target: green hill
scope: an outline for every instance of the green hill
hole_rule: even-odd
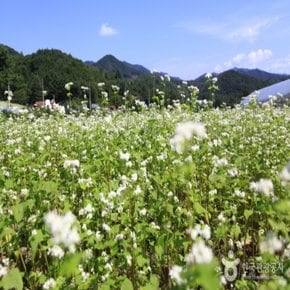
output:
[[[46,98],[54,99],[59,103],[66,103],[68,99],[64,85],[69,82],[73,82],[74,86],[72,87],[73,99],[77,105],[84,96],[80,86],[87,86],[91,88],[92,101],[98,103],[101,101],[101,92],[98,86],[99,81],[105,83],[103,90],[109,93],[109,102],[116,103],[120,102],[125,91],[129,90],[134,97],[145,101],[148,103],[152,101],[157,89],[165,92],[167,103],[171,103],[173,99],[180,99],[180,91],[178,87],[183,82],[177,78],[171,78],[171,82],[164,82],[160,79],[163,73],[157,73],[151,74],[148,69],[140,65],[132,64],[122,61],[111,55],[107,55],[96,62],[89,61],[84,62],[68,54],[56,49],[41,49],[29,55],[24,55],[5,45],[0,45],[0,92],[4,92],[9,85],[14,94],[12,102],[23,104],[32,104],[36,101],[42,99],[42,90],[48,91]],[[284,80],[290,77],[289,75],[274,74],[259,70],[239,69],[235,68],[214,76],[218,76],[218,82],[219,90],[215,96],[215,105],[218,106],[224,103],[231,106],[240,102],[241,98],[254,91]],[[193,85],[198,87],[200,91],[199,99],[207,99],[211,98],[210,93],[207,88],[206,77],[203,75],[198,78],[188,82],[188,85]],[[111,85],[116,85],[120,87],[118,95],[113,97]],[[6,100],[4,94],[0,95],[0,100]]]
[[[91,65],[102,69],[106,71],[114,72],[118,74],[122,77],[128,79],[130,79],[139,76],[143,74],[149,74],[150,72],[149,70],[144,67],[140,65],[137,65],[131,64],[127,62],[118,60],[117,58],[112,55],[106,55],[98,61],[96,63],[90,62]]]

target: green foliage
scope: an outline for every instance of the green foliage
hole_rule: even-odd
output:
[[[22,277],[24,275],[20,272],[18,268],[12,268],[4,277],[0,282],[0,286],[3,287],[4,290],[14,289],[18,290],[22,290],[23,288],[23,284]]]
[[[13,101],[20,104],[31,105],[42,100],[42,89],[47,90],[47,99],[55,99],[57,103],[68,104],[67,93],[63,85],[72,81],[74,86],[71,92],[72,96],[72,106],[78,110],[83,96],[81,89],[83,85],[90,87],[92,103],[102,104],[103,100],[101,95],[102,91],[97,84],[101,82],[105,83],[103,90],[107,92],[109,96],[108,102],[103,103],[107,106],[112,105],[122,106],[124,92],[129,90],[133,100],[139,99],[147,104],[156,103],[162,107],[172,104],[174,100],[179,100],[183,104],[186,99],[192,109],[196,108],[197,95],[193,95],[188,89],[184,90],[181,79],[172,77],[170,81],[164,81],[164,74],[151,73],[145,68],[139,65],[134,65],[120,61],[111,55],[106,56],[97,62],[84,62],[56,49],[41,49],[34,53],[25,56],[6,46],[0,44],[0,92],[4,92],[7,88],[8,82],[14,94]],[[246,72],[231,70],[219,74],[217,85],[220,89],[214,93],[214,100],[212,93],[213,86],[209,84],[207,79],[203,76],[187,83],[191,86],[197,86],[199,90],[198,99],[202,100],[206,99],[216,107],[225,105],[232,106],[240,102],[241,98],[258,89],[285,79],[284,75],[269,74],[265,76],[262,72]],[[119,93],[115,95],[111,88],[113,84],[121,88]],[[164,92],[164,98],[157,94],[157,90]]]
[[[225,268],[222,261],[231,259],[229,252],[233,251],[235,259],[239,259],[238,272],[231,288],[247,289],[274,287],[273,289],[287,289],[289,261],[289,198],[288,184],[281,182],[279,173],[288,162],[289,150],[289,108],[258,108],[207,110],[196,112],[189,108],[156,109],[152,106],[139,112],[127,110],[108,111],[100,110],[88,115],[19,114],[13,118],[0,116],[0,144],[1,148],[0,187],[0,254],[0,287],[7,289],[39,289],[50,283],[57,289],[140,289],[144,290],[167,289],[213,289],[230,288],[230,281],[224,281]],[[80,239],[72,249],[53,236],[65,232],[65,225],[59,226],[55,232],[51,230],[45,220],[46,214],[52,211],[63,217],[69,210],[75,218],[74,227]],[[248,263],[283,264],[283,269],[276,272],[277,277],[267,276],[267,280],[257,278],[245,280],[242,266]],[[192,138],[187,138],[182,151],[177,152],[172,141],[177,125],[190,120],[196,125]],[[261,180],[271,180],[272,187],[260,188],[252,185]],[[171,273],[174,265],[179,265],[181,271],[179,279]],[[204,241],[204,246],[198,250],[199,258],[193,250],[198,241]],[[199,134],[200,124],[204,124],[207,135],[202,138]],[[179,128],[176,133],[190,134]],[[207,235],[203,232],[207,225]]]

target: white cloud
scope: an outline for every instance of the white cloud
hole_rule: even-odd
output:
[[[119,33],[118,32],[115,28],[114,28],[106,23],[105,23],[103,24],[102,24],[99,31],[99,35],[102,36],[106,37],[109,36],[113,36]]]
[[[290,73],[290,55],[285,56],[287,57],[282,57],[274,60],[268,65],[267,70],[271,72],[280,73]]]
[[[235,67],[255,68],[258,66],[265,66],[266,62],[270,60],[272,56],[272,51],[269,49],[257,49],[259,50],[248,52],[250,53],[240,53],[236,55],[230,59],[224,62],[223,65],[217,65],[215,69],[217,71],[221,71]]]
[[[251,24],[244,25],[230,28],[226,31],[225,36],[229,40],[235,41],[244,40],[249,42],[253,42],[257,39],[260,34],[262,30],[268,27],[273,23],[273,19],[265,19],[257,21],[256,21]]]
[[[252,42],[256,41],[258,37],[259,37],[263,30],[267,29],[280,19],[280,17],[270,17],[272,18],[251,19],[247,19],[247,21],[242,20],[232,21],[226,21],[222,23],[209,23],[199,24],[191,22],[184,22],[177,25],[177,27],[185,29],[194,33],[202,34],[211,36],[219,38],[227,41],[234,42],[242,42],[240,41]]]

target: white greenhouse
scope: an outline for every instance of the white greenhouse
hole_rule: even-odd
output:
[[[248,96],[244,98],[241,102],[242,105],[246,105],[250,103],[252,98],[256,98],[256,102],[259,103],[264,103],[273,101],[277,100],[277,98],[285,100],[289,98],[290,98],[290,79],[283,81],[267,87],[261,89],[252,93]]]

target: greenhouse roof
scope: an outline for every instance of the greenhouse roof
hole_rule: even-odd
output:
[[[278,94],[282,95],[282,97],[286,98],[290,96],[290,79],[283,81],[251,93],[250,95],[244,98],[241,102],[242,105],[246,105],[250,103],[250,101],[253,96],[257,96],[257,102],[264,103],[269,101],[271,96],[275,96]]]

